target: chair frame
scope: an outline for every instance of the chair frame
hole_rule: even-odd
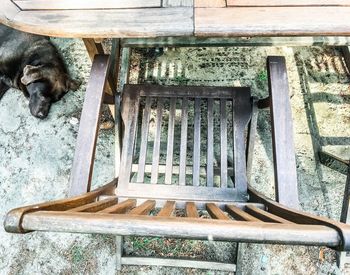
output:
[[[269,88],[269,98],[259,101],[254,108],[270,106],[272,121],[272,133],[276,196],[276,201],[270,200],[248,186],[249,203],[236,203],[233,207],[228,207],[226,203],[214,205],[208,200],[198,207],[206,207],[213,219],[207,220],[197,218],[195,214],[186,218],[169,217],[172,205],[164,201],[159,203],[167,215],[154,217],[145,215],[158,203],[151,200],[141,200],[142,204],[136,207],[136,201],[132,199],[118,201],[116,190],[119,178],[102,187],[90,192],[91,180],[100,115],[108,80],[111,58],[105,55],[95,55],[84,102],[71,178],[70,198],[56,201],[18,208],[9,212],[5,220],[5,228],[7,232],[26,233],[34,230],[46,231],[115,234],[121,236],[131,235],[146,236],[163,236],[181,238],[208,239],[208,235],[215,240],[242,242],[253,242],[310,245],[324,245],[344,251],[350,250],[350,226],[324,218],[299,211],[297,183],[293,140],[293,133],[287,76],[284,59],[280,57],[269,57],[268,62]],[[120,153],[125,147],[121,140],[123,127],[120,111],[120,93],[128,79],[129,48],[122,48],[119,43],[112,49],[118,53],[114,63],[121,63],[117,92],[115,96],[116,140],[116,165],[120,164]],[[217,268],[218,265],[194,261],[134,259],[128,259],[122,256],[122,237],[117,237],[118,270],[124,264],[162,264],[187,267]],[[254,147],[254,125],[256,121],[257,112],[255,110],[250,123],[250,133],[247,146],[247,166],[248,176],[251,169],[251,158]],[[224,220],[222,213],[223,206],[233,216],[239,221]],[[223,269],[234,270],[234,265],[227,264]],[[185,204],[188,213],[195,213],[190,209],[193,205]],[[122,214],[133,208],[133,215]],[[285,146],[288,139],[289,145]]]

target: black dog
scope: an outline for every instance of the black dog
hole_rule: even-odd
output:
[[[54,45],[50,42],[48,37],[40,36],[21,32],[10,28],[0,24],[0,99],[9,88],[13,87],[21,90],[27,98],[29,96],[29,107],[32,115],[39,118],[45,118],[48,114],[51,104],[59,100],[70,90],[76,90],[80,83],[70,78],[62,59]]]

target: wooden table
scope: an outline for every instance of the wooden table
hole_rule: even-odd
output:
[[[175,36],[215,37],[220,36],[286,36],[350,35],[350,0],[190,0],[66,0],[1,0],[0,9],[0,23],[28,32],[59,37],[100,38],[113,37],[117,38]]]

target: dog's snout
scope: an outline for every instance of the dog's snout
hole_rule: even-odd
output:
[[[40,111],[37,115],[38,118],[45,118],[46,116],[44,113]]]

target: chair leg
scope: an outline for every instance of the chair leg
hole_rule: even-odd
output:
[[[249,184],[251,181],[251,176],[253,160],[254,149],[256,134],[257,129],[258,109],[257,99],[253,97],[252,110],[252,115],[248,128],[248,133],[246,151],[246,160],[247,178]]]
[[[123,249],[123,236],[116,236],[116,267],[117,271],[120,271],[122,267],[122,263]]]
[[[340,221],[345,223],[350,224],[350,173],[350,163],[348,166],[347,180],[346,181],[344,194],[343,201],[342,210],[341,214]],[[340,269],[344,269],[345,265],[350,264],[350,253],[348,252],[338,252],[337,255],[337,264]]]
[[[236,249],[236,253],[235,257],[237,258],[235,258],[236,270],[235,275],[241,275],[242,273],[242,266],[240,264],[242,261],[242,255],[243,257],[242,248],[242,244],[238,243],[237,244]]]

